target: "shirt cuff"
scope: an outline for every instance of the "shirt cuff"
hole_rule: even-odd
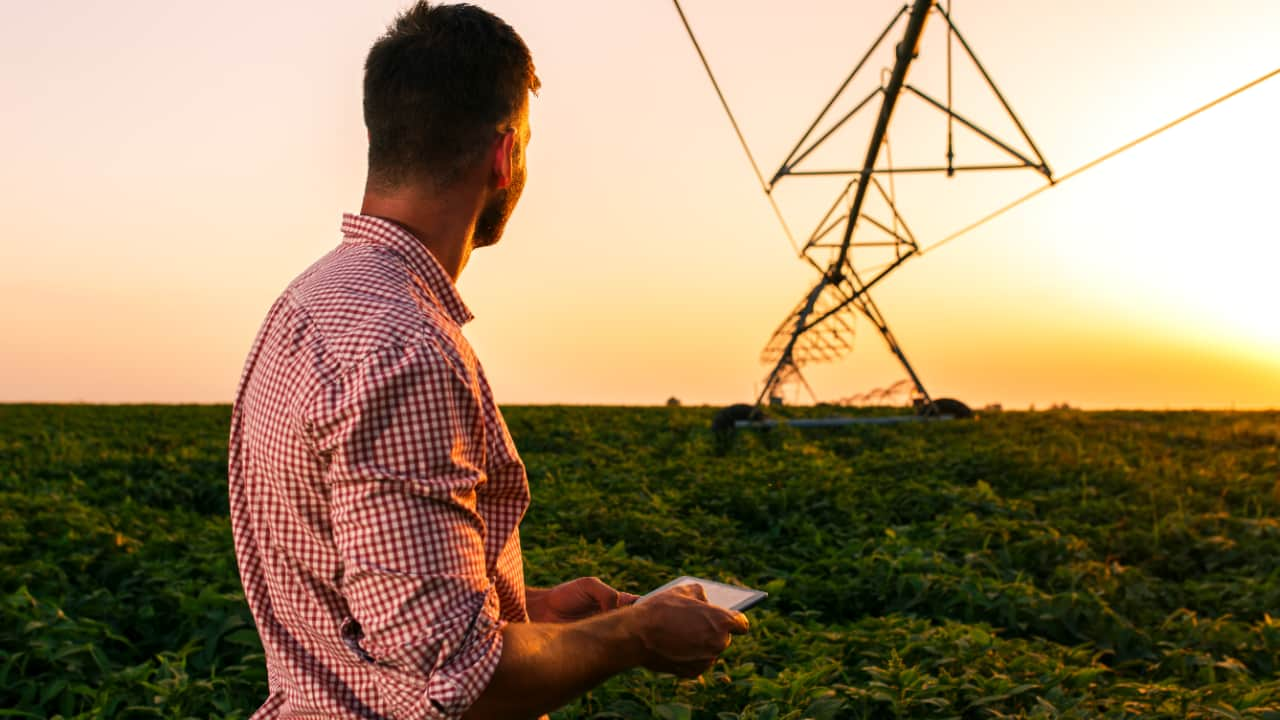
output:
[[[491,585],[483,605],[458,644],[429,677],[425,694],[409,707],[396,714],[404,720],[457,720],[469,709],[488,686],[499,662],[503,645],[502,630],[507,623],[500,619],[500,602],[495,588]]]

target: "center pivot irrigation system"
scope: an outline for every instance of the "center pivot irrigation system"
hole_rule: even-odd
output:
[[[1047,183],[931,246],[936,247],[973,229],[1057,183],[1074,176],[1280,73],[1280,69],[1269,73],[1145,135],[1057,178],[1012,108],[953,21],[949,0],[915,0],[899,9],[768,180],[757,163],[678,0],[672,1],[763,190],[798,256],[819,272],[818,280],[778,326],[764,348],[762,360],[773,365],[754,404],[733,405],[719,412],[712,424],[717,430],[774,425],[775,421],[765,419],[761,406],[781,404],[787,386],[800,385],[817,401],[816,395],[801,373],[803,366],[837,360],[851,351],[856,318],[863,315],[879,333],[908,376],[917,415],[896,417],[793,420],[787,424],[802,426],[960,418],[970,417],[970,408],[956,399],[932,397],[915,371],[869,291],[906,262],[924,251],[899,211],[893,179],[898,174],[944,174],[950,178],[958,172],[1028,170],[1043,176]],[[897,104],[904,94],[915,98],[946,116],[946,161],[935,166],[894,166],[887,138]],[[785,178],[848,176],[849,180],[803,244],[797,243],[772,193]],[[952,99],[952,46],[954,40],[972,63],[1021,139],[1002,138],[954,109]],[[814,152],[879,98],[879,109],[859,168],[814,169],[805,164]],[[946,95],[941,100],[908,81],[908,71],[918,56],[922,32],[933,14],[946,25]],[[879,47],[906,20],[894,54],[894,65],[882,71],[879,85],[819,133],[820,126]],[[957,165],[954,136],[956,124],[1000,153],[1004,162]]]
[[[773,364],[754,406],[732,406],[720,422],[761,420],[759,408],[765,401],[780,405],[786,385],[800,383],[817,399],[801,372],[804,365],[835,361],[851,351],[856,316],[863,315],[883,338],[911,381],[920,417],[968,416],[969,408],[953,399],[934,400],[910,362],[869,291],[922,249],[898,209],[891,176],[901,173],[946,173],[1003,170],[1033,170],[1052,182],[1052,170],[940,1],[917,0],[899,10],[854,67],[767,182],[757,168],[762,188],[772,203],[774,189],[786,178],[845,176],[850,178],[798,252],[820,274],[816,283],[778,326],[762,352],[763,361]],[[895,108],[902,94],[914,96],[947,116],[947,139],[945,165],[894,167],[886,143]],[[1030,157],[953,109],[951,47],[953,37],[973,63],[1032,153]],[[860,167],[847,169],[809,169],[804,162],[840,129],[878,98],[880,108]],[[942,101],[907,81],[908,71],[919,53],[920,39],[931,14],[937,13],[947,25],[947,95]],[[875,52],[905,17],[905,28],[896,48],[894,66],[881,75],[881,83],[815,138],[816,131]],[[956,165],[953,130],[957,122],[1008,156],[1008,162],[996,164]],[[677,1],[675,5],[710,76],[711,69]],[[877,218],[867,200],[878,197],[881,213]],[[750,152],[725,101],[725,107],[750,157]],[[725,98],[711,75],[723,103]]]

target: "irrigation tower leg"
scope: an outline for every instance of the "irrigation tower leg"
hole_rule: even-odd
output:
[[[903,38],[897,47],[895,64],[883,94],[882,104],[868,147],[849,213],[838,255],[822,279],[808,297],[807,304],[799,313],[792,337],[772,370],[756,403],[757,408],[766,398],[774,396],[779,386],[789,374],[799,372],[792,355],[798,338],[817,324],[805,324],[818,298],[828,283],[837,285],[846,279],[843,269],[847,266],[853,236],[862,211],[862,206],[898,99],[904,86],[909,66],[918,53],[919,41],[934,0],[914,0]],[[868,308],[869,297],[865,295],[868,287],[863,286],[856,289],[848,301],[856,301],[889,343],[891,349],[907,370],[918,390],[928,400],[928,394],[873,304]]]

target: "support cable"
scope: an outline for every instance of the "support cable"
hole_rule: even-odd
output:
[[[708,62],[681,7],[679,0],[673,0],[676,9],[727,116],[756,176],[762,190],[766,196],[788,240],[797,256],[803,256],[804,252],[796,240],[777,203],[753,155],[736,119]]]
[[[920,250],[920,254],[928,253],[970,232],[1047,190],[1098,165],[1194,117],[1231,98],[1257,86],[1280,74],[1279,67],[1147,133],[1096,158],[1055,179],[1051,184],[1043,185],[1016,199],[934,243]]]

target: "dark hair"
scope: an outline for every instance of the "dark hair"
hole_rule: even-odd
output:
[[[436,5],[420,0],[400,14],[371,48],[365,64],[363,111],[369,134],[369,172],[371,184],[387,189],[420,179],[431,179],[441,185],[448,185],[485,150],[504,121],[511,120],[540,86],[528,47],[503,19],[470,4]]]

